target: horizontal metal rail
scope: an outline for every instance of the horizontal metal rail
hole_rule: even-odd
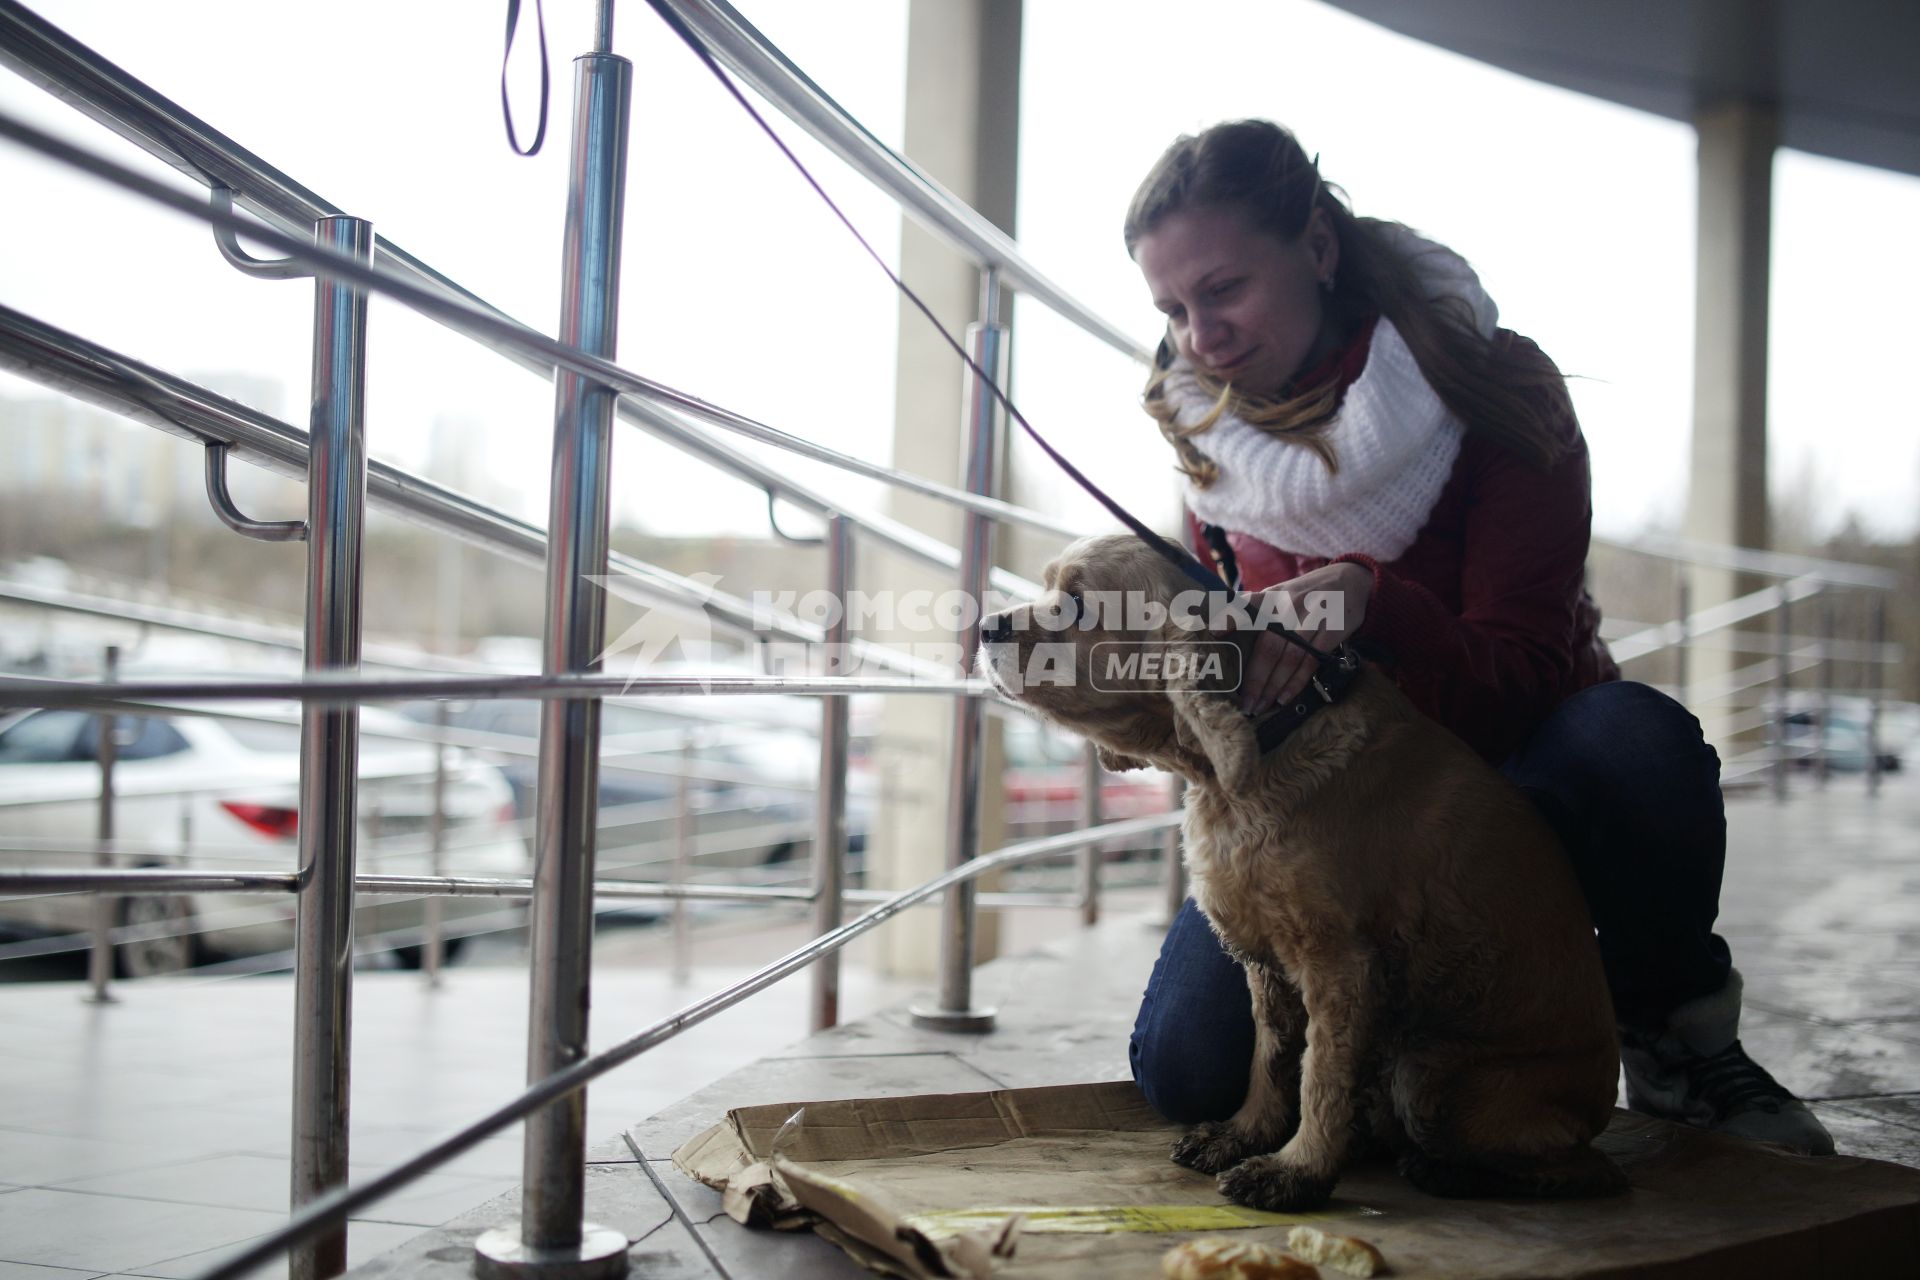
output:
[[[277,895],[295,892],[294,873],[191,872],[160,869],[111,869],[67,871],[26,869],[0,872],[0,894],[14,899],[105,892],[120,896],[149,896],[201,893]],[[594,882],[593,897],[609,901],[701,901],[810,904],[819,895],[808,886],[739,885],[616,880]],[[368,896],[441,897],[522,900],[532,897],[532,879],[362,874],[355,876],[355,894]],[[1004,891],[977,896],[980,905],[1000,908],[1077,907],[1082,900],[1076,893]],[[890,890],[849,888],[844,895],[848,902],[886,902],[895,895]],[[1175,815],[1152,832],[1176,824]],[[72,935],[84,947],[86,935]]]
[[[104,892],[126,895],[166,895],[182,893],[291,893],[297,889],[297,873],[189,871],[126,868],[110,869],[0,871],[0,894],[26,896]],[[365,873],[355,876],[356,894],[496,898],[530,898],[534,889],[532,878],[507,878],[400,875]],[[595,881],[594,896],[611,900],[695,899],[753,901],[772,900],[813,901],[811,889],[624,881]]]
[[[1663,535],[1647,535],[1628,543],[1595,537],[1592,546],[1707,567],[1781,578],[1805,578],[1828,585],[1884,590],[1900,589],[1906,579],[1898,572],[1871,566],[1759,549],[1737,547]]]
[[[246,618],[203,615],[139,600],[118,599],[6,580],[0,582],[0,601],[83,615],[289,651],[299,653],[303,642],[299,628]],[[423,661],[387,662],[367,657],[368,664],[420,670],[436,669]]]
[[[203,1280],[235,1280],[290,1247],[332,1227],[538,1109],[793,974],[939,892],[992,871],[1070,850],[1084,843],[1163,830],[1177,823],[1179,814],[1133,819],[1088,830],[1022,842],[982,855],[896,895],[831,932],[818,937],[733,984],[692,1003],[602,1051],[546,1077],[497,1110],[375,1178],[314,1200],[277,1230],[254,1241],[208,1272]]]
[[[176,871],[165,869],[134,869],[44,870],[31,869],[0,871],[0,893],[25,896],[96,892],[143,894],[170,894],[184,892],[260,893],[291,893],[297,889],[297,872]]]
[[[343,212],[50,23],[9,0],[0,0],[0,62],[209,189],[227,188],[231,202],[205,216],[215,226],[243,233],[286,252],[285,241],[305,243],[315,220]],[[1071,536],[1080,531],[1040,513],[984,499],[820,446],[673,391],[666,401],[713,426],[752,436],[960,506],[991,502],[994,516]],[[645,389],[597,380],[642,399],[638,404],[623,396],[620,415],[820,517],[843,507],[778,471],[661,412]],[[542,377],[553,378],[553,364],[531,353],[515,339],[543,336],[378,235],[374,259],[472,314],[483,314],[505,327],[479,333],[454,323],[455,328]],[[937,553],[938,542],[876,515],[851,516],[865,532],[920,558]],[[1069,318],[1096,316],[1049,284],[1033,295],[1050,303],[1057,296],[1074,309]],[[235,202],[267,220],[267,228],[252,226],[232,213]],[[1141,354],[1130,339],[1123,339],[1130,354]],[[312,264],[298,253],[287,253],[290,260]],[[1029,268],[1020,278],[1044,279]],[[427,313],[449,324],[444,314]]]
[[[1818,594],[1823,584],[1812,576],[1802,576],[1695,612],[1686,619],[1660,624],[1609,643],[1608,648],[1616,662],[1623,663],[1683,642],[1690,643],[1698,637]]]
[[[0,303],[0,368],[195,443],[230,441],[236,457],[296,481],[305,477],[308,440],[303,430]],[[374,459],[368,467],[368,501],[409,521],[535,568],[545,567],[545,531],[425,478]],[[724,631],[753,640],[774,636],[817,644],[822,631],[787,614],[752,607],[748,602],[624,555],[610,557],[619,593],[694,616],[709,617]],[[934,675],[934,666],[884,646],[856,641],[855,652],[891,669]]]
[[[716,58],[812,136],[893,199],[915,220],[945,239],[980,267],[998,271],[1002,283],[1044,304],[1065,319],[1111,347],[1146,364],[1151,357],[1135,339],[1088,308],[1031,266],[1011,238],[907,159],[876,138],[724,0],[667,0],[669,6]]]
[[[77,707],[102,708],[183,699],[206,700],[292,699],[330,705],[440,698],[590,699],[608,696],[716,696],[779,693],[841,696],[864,693],[1000,696],[986,681],[960,679],[928,680],[740,676],[712,677],[559,674],[544,675],[390,678],[314,675],[304,679],[213,681],[149,680],[94,683],[0,676],[0,707]]]
[[[1779,646],[1779,638],[1774,631],[1736,630],[1734,625],[1718,628],[1703,635],[1681,634],[1678,620],[1660,624],[1614,617],[1601,625],[1601,639],[1610,645],[1630,637],[1640,637],[1644,633],[1668,646],[1684,641],[1697,650],[1732,654],[1775,653]],[[1865,640],[1823,639],[1819,636],[1795,632],[1786,638],[1792,652],[1823,643],[1828,646],[1828,656],[1836,661],[1891,665],[1902,661],[1902,648],[1895,642],[1878,643]]]
[[[108,937],[114,945],[181,936],[198,936],[268,925],[291,929],[292,916],[286,908],[275,908],[263,901],[213,913],[196,913],[192,928],[179,929],[164,923],[141,925],[114,925]],[[46,934],[22,941],[0,944],[0,962],[65,955],[92,949],[96,937],[90,933]],[[237,956],[200,963],[181,973],[197,978],[214,977],[237,966],[251,972],[292,966],[291,950]],[[502,910],[481,915],[459,917],[454,925],[463,936],[514,929],[524,922],[518,910]],[[385,929],[356,937],[356,951],[378,952],[408,944],[417,927],[410,926]],[[284,954],[285,962],[259,965],[250,962]]]

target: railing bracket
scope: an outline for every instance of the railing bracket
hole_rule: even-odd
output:
[[[225,261],[243,273],[262,279],[291,279],[310,278],[313,270],[292,259],[266,259],[255,257],[240,246],[237,233],[223,222],[215,221],[212,228],[216,245]],[[210,189],[210,205],[218,214],[233,213],[232,189],[215,182]]]
[[[826,540],[824,536],[806,536],[790,534],[781,527],[777,515],[778,492],[770,485],[765,487],[767,502],[767,515],[769,526],[777,538],[789,544],[799,546],[819,546],[824,544]]]
[[[308,535],[307,522],[300,520],[264,521],[252,519],[241,512],[234,503],[227,487],[226,460],[230,444],[222,441],[209,441],[206,445],[206,488],[208,497],[216,515],[227,527],[246,537],[269,542],[305,541]]]

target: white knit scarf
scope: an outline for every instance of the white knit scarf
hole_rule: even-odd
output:
[[[1387,563],[1398,559],[1414,541],[1452,471],[1464,430],[1431,388],[1396,328],[1382,315],[1375,325],[1364,370],[1350,387],[1324,435],[1339,461],[1333,472],[1309,446],[1262,431],[1229,411],[1193,441],[1218,466],[1218,477],[1205,489],[1186,484],[1187,505],[1202,521],[1253,536],[1291,553],[1320,557],[1359,553]],[[1499,314],[1470,266],[1459,255],[1396,224],[1386,224],[1393,250],[1408,257],[1431,298],[1451,296],[1465,301],[1481,334],[1492,336]],[[1215,404],[1185,360],[1174,364],[1162,387],[1181,425],[1202,421]]]

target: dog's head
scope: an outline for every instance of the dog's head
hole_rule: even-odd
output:
[[[1131,535],[1109,535],[1078,540],[1045,568],[1041,597],[983,619],[977,666],[1001,692],[1095,743],[1104,766],[1113,770],[1157,767],[1237,790],[1249,784],[1259,756],[1252,728],[1231,698],[1243,663],[1241,646],[1206,630],[1214,601],[1145,544]]]

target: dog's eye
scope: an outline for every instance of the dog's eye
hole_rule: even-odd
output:
[[[1074,627],[1081,617],[1082,603],[1078,593],[1057,591],[1052,598],[1036,605],[1033,619],[1048,631],[1064,631]]]

